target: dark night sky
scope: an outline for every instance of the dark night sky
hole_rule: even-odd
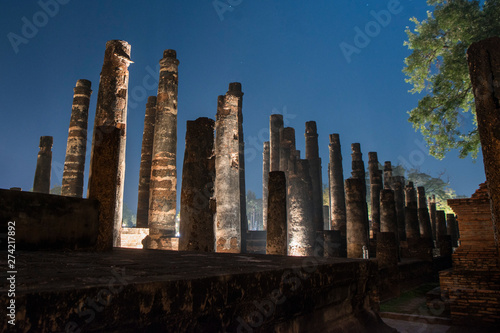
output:
[[[157,65],[164,49],[176,49],[179,60],[178,145],[179,193],[186,121],[202,117],[215,117],[218,95],[226,93],[229,82],[241,82],[245,94],[243,102],[247,187],[261,197],[262,143],[268,140],[269,116],[273,113],[284,113],[285,125],[295,127],[298,147],[304,157],[304,123],[314,119],[318,124],[320,152],[323,162],[323,182],[327,182],[328,134],[339,132],[343,151],[345,179],[350,173],[350,143],[360,142],[365,164],[368,151],[377,151],[381,162],[388,160],[417,168],[434,176],[445,171],[452,187],[459,194],[470,196],[485,178],[481,154],[475,164],[470,158],[460,160],[453,151],[441,162],[429,156],[421,135],[415,132],[408,120],[407,112],[417,105],[418,97],[407,92],[412,87],[404,82],[403,61],[411,52],[403,45],[406,35],[404,31],[411,17],[424,18],[428,9],[424,0],[356,1],[303,1],[223,0],[218,3],[232,2],[233,6],[223,13],[218,13],[212,0],[194,1],[59,1],[66,4],[46,8],[50,15],[35,1],[3,1],[0,24],[1,119],[0,124],[0,188],[18,187],[28,190],[32,187],[40,135],[54,136],[52,186],[61,183],[74,84],[79,79],[91,79],[93,91],[89,120],[89,139],[93,124],[99,79],[106,40],[123,39],[132,45],[130,73],[126,167],[125,201],[135,212],[145,103],[148,95],[156,95],[158,75]],[[348,44],[358,49],[347,58],[340,47]],[[358,31],[367,28],[370,35],[367,40],[355,39]],[[378,24],[372,13],[386,11],[385,22]],[[22,44],[14,45],[8,38],[14,34],[24,39]],[[27,28],[35,22],[35,30]],[[89,162],[87,158],[85,179]],[[40,3],[55,3],[49,0]]]

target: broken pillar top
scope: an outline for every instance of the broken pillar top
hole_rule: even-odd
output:
[[[53,142],[53,137],[51,136],[41,136],[40,139],[39,148],[42,149],[46,149],[50,150],[52,148]]]
[[[392,165],[390,161],[385,161],[384,167],[384,171],[392,171]]]
[[[273,127],[278,127],[276,128],[283,127],[284,122],[283,121],[283,115],[281,114],[272,114],[270,117],[271,123]]]
[[[121,40],[111,40],[106,43],[105,60],[107,59],[111,60],[112,59],[117,59],[128,66],[129,64],[134,62],[130,58],[131,50],[131,46],[128,42]]]
[[[369,159],[369,163],[377,163],[378,165],[378,159],[377,152],[369,152],[368,155]]]
[[[156,106],[157,101],[157,97],[155,96],[149,96],[147,102],[146,107],[152,107]]]
[[[269,150],[270,148],[270,143],[269,141],[265,141],[263,144],[264,151],[265,150]]]
[[[361,154],[361,152],[360,143],[352,143],[351,145],[351,149],[353,154]]]
[[[176,56],[176,51],[171,49],[166,49],[168,50],[164,50],[163,54],[163,58],[159,62],[161,67],[167,67],[171,65],[175,66],[179,65],[179,61]]]
[[[86,79],[78,79],[76,83],[76,87],[80,87],[88,89],[92,88],[91,87],[91,81],[90,81]]]
[[[229,84],[229,88],[227,94],[228,95],[232,95],[237,97],[241,97],[243,96],[242,87],[241,83],[237,82],[233,82]]]
[[[294,147],[295,147],[295,129],[292,127],[284,127],[281,133],[282,133],[282,137],[281,140],[283,143],[287,143]]]
[[[317,129],[316,122],[314,121],[309,121],[305,123],[306,135],[316,135],[317,137]]]
[[[339,134],[335,133],[334,134],[330,134],[329,139],[330,137],[330,144],[339,145],[340,145],[340,143]]]

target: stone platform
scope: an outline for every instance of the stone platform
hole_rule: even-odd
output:
[[[16,252],[16,332],[62,331],[71,332],[171,332],[342,332],[392,332],[379,318],[376,290],[377,265],[375,261],[309,257],[289,257],[241,254],[199,253],[135,249],[117,249],[108,253],[82,252]],[[6,284],[2,284],[0,306],[5,309],[8,303]],[[7,322],[8,316],[0,316],[0,331],[7,332],[12,328]],[[2,267],[6,267],[6,257],[0,260]],[[2,282],[6,279],[4,270],[1,274]]]

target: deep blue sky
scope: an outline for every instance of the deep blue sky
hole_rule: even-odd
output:
[[[400,0],[400,13],[391,14],[389,23],[379,31],[373,30],[369,44],[363,47],[347,61],[340,48],[341,42],[355,46],[356,28],[374,27],[371,11],[385,10],[392,1],[307,1],[231,0],[234,6],[219,16],[211,0],[187,1],[62,1],[56,13],[45,22],[41,6],[35,1],[3,1],[0,24],[1,119],[0,124],[0,188],[21,187],[26,190],[32,187],[40,135],[54,136],[52,185],[61,183],[74,84],[79,79],[91,79],[93,92],[89,114],[89,139],[93,125],[99,80],[106,40],[123,39],[132,45],[129,92],[125,201],[135,212],[144,115],[147,96],[156,95],[157,65],[164,49],[176,49],[179,60],[178,147],[179,193],[183,158],[186,121],[202,117],[215,117],[218,95],[226,93],[229,82],[241,82],[245,93],[243,103],[247,188],[261,196],[262,142],[268,140],[269,115],[285,112],[286,125],[295,127],[298,147],[304,157],[304,122],[314,120],[318,123],[320,154],[323,160],[323,182],[327,182],[328,138],[329,133],[340,133],[344,162],[344,177],[350,177],[350,144],[359,141],[366,164],[368,151],[377,151],[381,162],[391,160],[393,164],[406,163],[434,176],[444,171],[457,194],[471,195],[485,179],[481,154],[475,164],[470,158],[461,161],[453,151],[441,162],[428,155],[422,138],[407,121],[407,111],[415,107],[419,97],[408,93],[410,86],[404,82],[403,61],[411,52],[403,45],[406,35],[404,31],[412,16],[423,19],[428,8],[423,0]],[[16,53],[8,37],[9,33],[27,37]],[[33,37],[22,31],[25,20],[40,25]],[[87,157],[86,179],[89,161]]]

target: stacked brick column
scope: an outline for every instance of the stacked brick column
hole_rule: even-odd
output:
[[[46,193],[50,193],[51,166],[52,160],[52,154],[53,136],[41,136],[39,146],[40,150],[37,157],[37,162],[35,174],[34,179],[33,192]]]

